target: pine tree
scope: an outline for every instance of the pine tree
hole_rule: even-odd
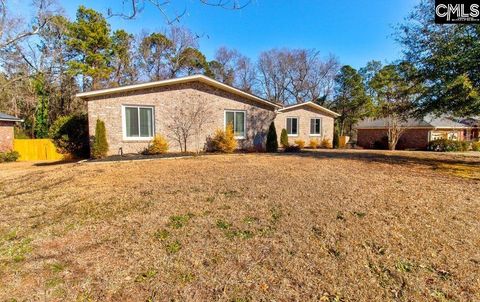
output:
[[[275,126],[273,120],[270,125],[269,130],[267,135],[266,150],[267,152],[274,153],[278,151],[278,143],[276,131]]]
[[[95,158],[103,158],[107,156],[108,148],[108,144],[106,136],[106,132],[105,125],[103,121],[97,119],[95,131],[95,135],[92,150],[92,157]]]
[[[285,148],[289,146],[288,137],[288,135],[286,129],[282,129],[281,135],[280,142],[283,148]]]
[[[76,21],[69,24],[67,34],[67,44],[73,58],[69,63],[69,73],[72,75],[82,75],[84,89],[88,88],[97,89],[102,88],[102,82],[107,81],[110,76],[112,69],[110,65],[112,58],[112,39],[110,35],[110,26],[102,14],[92,9],[80,6],[76,15]]]

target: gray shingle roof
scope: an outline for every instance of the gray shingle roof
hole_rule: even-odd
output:
[[[0,112],[0,121],[12,121],[16,122],[18,121],[22,121],[22,119],[6,114]]]
[[[468,126],[464,124],[456,122],[448,117],[443,117],[427,116],[422,119],[411,118],[402,124],[403,127],[418,128],[468,128]],[[372,128],[378,128],[380,129],[387,128],[387,119],[366,119],[359,122],[356,126],[357,129]]]

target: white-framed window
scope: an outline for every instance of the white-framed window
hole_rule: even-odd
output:
[[[320,118],[311,118],[310,125],[310,136],[320,136],[321,134],[322,119]]]
[[[299,126],[299,122],[298,124],[299,118],[297,117],[287,117],[286,120],[286,128],[288,136],[298,136]]]
[[[232,124],[234,132],[234,134],[236,139],[245,139],[246,135],[246,111],[240,110],[225,110],[224,125],[225,129],[226,128],[228,124]]]
[[[123,138],[127,140],[149,140],[153,138],[154,134],[154,106],[148,106],[125,105],[122,108],[123,114],[122,112],[123,134]]]

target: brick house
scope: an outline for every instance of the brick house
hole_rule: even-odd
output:
[[[422,150],[426,149],[430,141],[438,139],[467,140],[478,140],[478,132],[473,127],[462,122],[458,122],[448,117],[438,117],[428,116],[422,119],[416,119],[412,118],[403,123],[402,127],[406,128],[400,138],[397,145],[397,150],[408,149]],[[373,148],[380,148],[385,147],[387,140],[387,121],[384,119],[367,119],[358,123],[355,127],[357,134],[357,146],[368,149]]]
[[[21,122],[22,120],[13,116],[5,114],[0,112],[0,152],[4,152],[9,151],[13,149],[14,131],[14,127],[16,122]]]
[[[202,75],[195,75],[186,77],[86,92],[76,95],[87,102],[90,137],[94,135],[95,131],[96,120],[99,119],[105,122],[107,139],[109,146],[108,154],[113,155],[121,153],[138,153],[147,148],[156,133],[163,135],[169,140],[170,151],[180,151],[180,146],[169,134],[169,123],[182,108],[186,110],[200,102],[208,105],[210,122],[204,128],[197,142],[194,138],[188,143],[187,150],[194,151],[198,147],[203,150],[208,137],[213,135],[216,129],[223,129],[229,123],[233,124],[236,138],[241,149],[258,148],[260,143],[264,147],[269,125],[273,120],[277,126],[279,135],[282,128],[287,127],[287,119],[293,136],[296,130],[298,137],[306,137],[310,128],[310,119],[315,118],[314,136],[319,137],[333,138],[333,119],[337,114],[316,104],[310,103],[301,106],[288,108],[222,83]],[[292,120],[293,115],[297,120]]]

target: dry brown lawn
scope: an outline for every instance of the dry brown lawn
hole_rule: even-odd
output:
[[[264,154],[213,156],[184,159],[95,164],[34,165],[30,163],[0,164],[0,301],[323,301],[480,301],[480,158],[455,155],[403,152],[321,151],[295,155],[270,155]]]

